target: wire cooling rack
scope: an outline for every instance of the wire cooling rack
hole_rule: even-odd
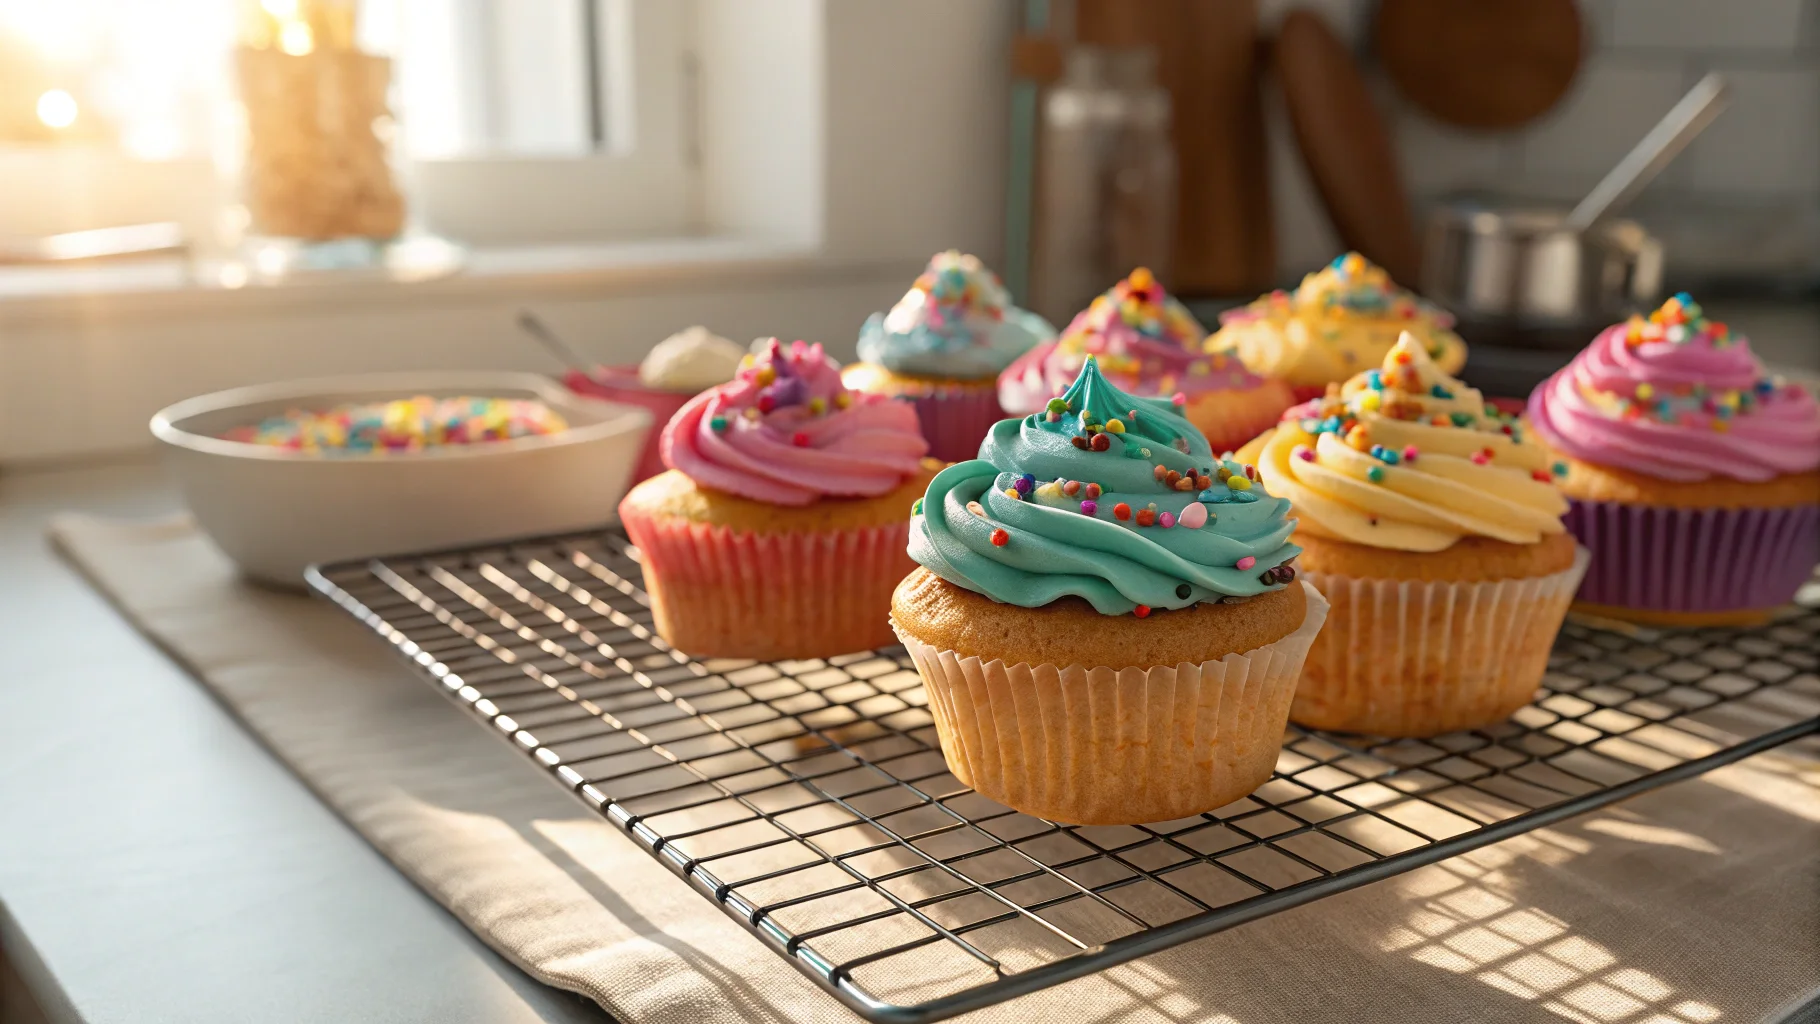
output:
[[[1560,634],[1539,699],[1499,726],[1419,742],[1288,730],[1273,778],[1251,796],[1207,815],[1137,826],[1073,827],[1026,816],[973,793],[946,770],[920,681],[901,647],[820,660],[770,663],[692,659],[667,647],[652,631],[635,548],[610,531],[449,553],[391,558],[311,570],[311,584],[375,630],[459,703],[818,984],[873,1021],[931,1021],[979,1008],[1467,851],[1820,731],[1820,583],[1772,625],[1757,629],[1618,633],[1571,621]]]

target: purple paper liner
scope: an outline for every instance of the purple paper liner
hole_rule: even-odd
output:
[[[1709,612],[1772,608],[1789,602],[1820,559],[1820,504],[1771,509],[1696,509],[1573,500],[1564,521],[1569,531],[1593,553],[1590,568],[1576,598],[1587,603],[1654,611]]]
[[[930,445],[929,456],[947,462],[965,461],[977,458],[981,443],[995,423],[1006,417],[994,388],[988,387],[944,388],[924,396],[905,396],[915,407],[923,435]]]

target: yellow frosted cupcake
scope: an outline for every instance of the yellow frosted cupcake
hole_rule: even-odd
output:
[[[1321,399],[1291,410],[1283,423],[1238,454],[1254,458],[1274,491],[1289,499],[1295,510],[1305,576],[1328,597],[1333,611],[1303,670],[1290,717],[1304,726],[1390,736],[1424,736],[1483,726],[1502,719],[1532,699],[1587,560],[1563,528],[1567,503],[1554,484],[1549,452],[1526,436],[1520,423],[1486,406],[1480,394],[1440,370],[1412,334],[1403,336],[1387,354],[1381,367],[1359,374]]]
[[[1207,342],[1208,351],[1234,353],[1252,372],[1291,384],[1298,402],[1321,396],[1328,383],[1339,383],[1380,363],[1401,335],[1408,333],[1443,373],[1457,374],[1465,364],[1466,348],[1452,328],[1452,317],[1393,284],[1385,271],[1356,253],[1347,253],[1318,271],[1307,275],[1293,293],[1277,290],[1221,316],[1221,328]]]

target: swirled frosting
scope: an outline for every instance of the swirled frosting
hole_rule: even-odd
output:
[[[1752,482],[1820,468],[1820,407],[1807,389],[1769,377],[1744,337],[1705,317],[1699,305],[1683,292],[1649,315],[1604,330],[1569,365],[1538,386],[1529,399],[1528,412],[1537,434],[1554,449],[1581,461],[1671,481],[1694,482],[1717,476]]]
[[[1182,394],[1189,400],[1219,390],[1250,390],[1264,383],[1236,358],[1202,352],[1205,330],[1184,305],[1169,295],[1146,268],[1138,268],[1076,316],[1055,344],[1039,359],[1023,359],[1001,382],[1001,401],[1008,410],[1031,408],[1067,389],[1076,380],[1089,357],[1097,361],[1101,374],[1132,394],[1151,396]]]
[[[794,342],[787,348],[772,338],[761,355],[747,357],[735,380],[694,397],[665,426],[660,445],[664,462],[703,486],[778,505],[804,505],[823,497],[876,496],[890,492],[916,471],[927,449],[912,405],[884,397],[848,391],[841,384],[840,367],[816,345]]]
[[[1289,503],[1266,492],[1254,468],[1215,458],[1206,441],[1168,402],[1131,396],[1111,385],[1090,357],[1073,385],[1039,414],[997,422],[975,460],[957,464],[938,474],[913,513],[909,551],[913,559],[949,582],[1008,604],[1037,608],[1069,595],[1083,598],[1104,615],[1182,608],[1204,601],[1253,596],[1285,586],[1294,576]]]
[[[1235,353],[1252,371],[1304,387],[1342,381],[1381,362],[1399,336],[1409,333],[1441,369],[1457,374],[1465,362],[1465,345],[1451,329],[1452,317],[1395,285],[1386,272],[1356,253],[1348,253],[1306,277],[1292,294],[1279,290],[1221,316],[1222,328],[1207,341],[1208,350]]]
[[[1301,528],[1311,534],[1380,548],[1422,552],[1443,550],[1465,536],[1480,536],[1521,545],[1561,531],[1567,504],[1552,480],[1563,467],[1551,467],[1547,451],[1526,435],[1520,423],[1486,406],[1480,393],[1441,371],[1414,336],[1405,334],[1386,355],[1382,367],[1355,376],[1323,398],[1291,410],[1281,425],[1260,441],[1259,467],[1294,505]]]
[[[901,374],[975,380],[994,377],[1023,352],[1055,336],[1055,329],[1038,315],[1015,306],[999,279],[975,257],[952,250],[934,256],[908,292],[888,313],[874,313],[862,327],[858,343],[859,359]]]

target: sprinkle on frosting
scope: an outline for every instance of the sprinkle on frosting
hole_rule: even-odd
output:
[[[1076,317],[1061,337],[1062,348],[1098,357],[1103,372],[1111,375],[1139,376],[1148,368],[1145,362],[1148,349],[1194,351],[1206,334],[1202,327],[1179,301],[1168,294],[1147,268],[1138,268],[1107,292],[1095,298],[1088,308]]]
[[[348,404],[321,411],[294,410],[225,432],[223,439],[318,455],[406,452],[554,434],[568,428],[562,417],[538,400],[462,396],[449,398],[416,397],[385,402]]]
[[[1768,375],[1744,336],[1707,317],[1691,296],[1680,292],[1652,313],[1606,329],[1571,363],[1539,386],[1530,397],[1528,411],[1536,430],[1553,449],[1586,462],[1676,482],[1696,482],[1717,476],[1752,482],[1820,468],[1820,408],[1807,390]]]
[[[777,505],[804,505],[823,497],[877,496],[889,492],[918,470],[927,448],[911,405],[881,396],[848,392],[841,386],[839,366],[817,345],[794,342],[787,347],[770,338],[759,355],[749,356],[733,381],[691,399],[666,425],[660,444],[664,461],[701,485]]]
[[[1385,271],[1353,251],[1338,257],[1322,269],[1306,276],[1295,292],[1274,291],[1246,306],[1221,314],[1222,328],[1206,343],[1210,351],[1234,353],[1256,372],[1305,387],[1340,381],[1380,361],[1401,335],[1409,332],[1442,370],[1457,374],[1465,359],[1464,345],[1452,330],[1452,316],[1396,286]]]
[[[862,328],[858,345],[860,359],[897,373],[964,379],[992,378],[1026,350],[1055,336],[1054,328],[1037,315],[1015,306],[1000,280],[975,257],[951,250],[935,255],[904,297],[887,313],[875,313]]]
[[[1150,271],[1139,267],[1076,316],[1052,348],[1020,361],[1000,384],[1001,399],[1008,408],[1035,408],[1048,396],[1060,394],[1073,383],[1090,357],[1098,363],[1100,373],[1130,393],[1147,396],[1180,396],[1180,404],[1213,392],[1254,389],[1264,383],[1232,355],[1202,352],[1205,330],[1184,305],[1168,294]]]
[[[1287,502],[1268,493],[1256,468],[1214,456],[1203,436],[1167,401],[1134,397],[1111,384],[1090,356],[1073,384],[1041,413],[997,423],[980,449],[980,459],[948,467],[932,481],[911,531],[910,552],[915,560],[948,581],[1008,604],[1037,608],[1069,595],[1083,598],[1104,615],[1182,608],[1207,600],[1242,599],[1284,586],[1294,578]]]
[[[1277,429],[1259,440],[1259,466],[1294,505],[1301,527],[1313,534],[1381,548],[1412,551],[1441,551],[1465,536],[1483,536],[1511,543],[1533,543],[1563,529],[1560,518],[1568,506],[1552,483],[1547,452],[1527,436],[1520,422],[1486,405],[1480,393],[1442,372],[1412,335],[1406,335],[1386,355],[1382,365],[1329,388],[1327,396],[1291,410]]]

